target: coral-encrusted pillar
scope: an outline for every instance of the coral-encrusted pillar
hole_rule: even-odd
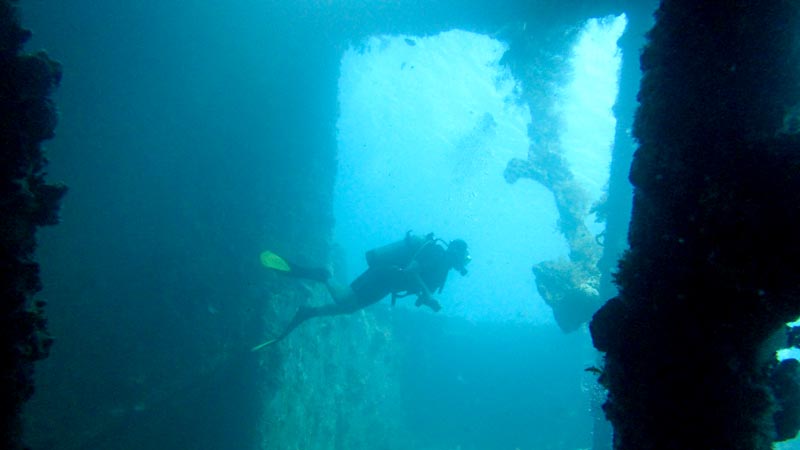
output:
[[[621,294],[596,313],[591,325],[595,347],[607,353],[602,382],[610,390],[605,410],[614,427],[615,449],[770,449],[773,441],[796,434],[783,403],[787,395],[796,395],[797,364],[776,364],[771,337],[800,314],[800,106],[800,3],[781,0],[724,1],[663,0],[642,58],[643,78],[634,133],[639,142],[630,175],[635,188],[633,214],[629,235],[630,250],[622,259],[617,279]]]
[[[22,404],[33,392],[33,362],[46,356],[51,340],[46,334],[41,302],[34,303],[33,295],[40,289],[38,266],[33,260],[37,227],[56,223],[59,202],[65,191],[64,187],[45,184],[43,171],[46,161],[41,152],[40,143],[52,137],[56,121],[55,109],[49,97],[60,78],[60,67],[43,53],[32,55],[19,54],[30,33],[19,26],[14,3],[0,0],[0,378],[0,415],[0,448],[7,449],[23,448],[19,415]]]

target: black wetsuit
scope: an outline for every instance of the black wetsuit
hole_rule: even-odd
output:
[[[411,274],[404,271],[412,261],[416,261],[418,265],[418,274],[430,292],[441,291],[445,283],[450,267],[446,258],[446,250],[432,240],[422,242],[420,247],[409,249],[409,254],[392,263],[376,265],[370,267],[350,284],[356,296],[354,307],[359,309],[370,305],[393,293],[419,294],[420,290]]]
[[[430,293],[441,292],[450,268],[445,249],[430,237],[424,238],[409,236],[406,241],[408,245],[406,251],[393,256],[392,260],[373,264],[350,284],[354,294],[335,303],[314,307],[301,306],[283,333],[270,342],[277,342],[290,334],[292,330],[305,321],[313,317],[337,315],[351,313],[375,303],[390,294],[420,294],[421,290],[414,275],[405,269],[415,260],[418,266],[414,269]],[[302,269],[290,263],[296,273],[292,276],[306,277],[320,281],[325,281],[329,275],[326,270]]]

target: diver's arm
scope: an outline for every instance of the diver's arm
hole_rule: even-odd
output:
[[[415,304],[418,307],[424,304],[429,307],[435,312],[441,311],[441,306],[439,302],[434,298],[429,296],[419,295]]]
[[[419,307],[424,304],[429,307],[434,311],[437,312],[441,309],[441,305],[439,303],[433,296],[425,282],[422,279],[419,273],[419,265],[416,261],[412,261],[404,271],[418,290],[418,297],[415,305]]]
[[[422,279],[420,275],[420,267],[419,263],[415,260],[414,260],[406,266],[403,271],[416,289],[412,290],[420,293],[418,295],[422,296],[431,297],[432,295],[428,287]]]

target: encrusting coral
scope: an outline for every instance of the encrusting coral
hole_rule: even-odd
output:
[[[0,247],[0,298],[2,302],[0,322],[0,369],[4,382],[0,384],[0,404],[2,408],[2,433],[0,447],[8,449],[23,448],[19,415],[22,405],[33,393],[33,363],[47,356],[52,340],[47,333],[42,301],[34,301],[34,296],[41,288],[38,266],[33,260],[37,227],[57,224],[59,204],[66,190],[65,186],[47,184],[44,169],[47,163],[41,149],[41,141],[54,137],[57,115],[50,95],[60,81],[61,68],[43,52],[33,55],[21,54],[22,45],[30,38],[30,32],[20,27],[15,3],[3,0],[0,4],[0,141],[3,147],[0,157]]]
[[[800,46],[800,8],[796,3],[774,0],[731,3],[664,0],[641,60],[644,71],[634,132],[639,143],[629,177],[635,188],[628,252],[621,261],[616,279],[621,292],[595,315],[590,326],[595,347],[606,353],[601,381],[610,391],[604,409],[614,428],[614,449],[722,449],[763,450],[797,433],[798,412],[789,406],[797,391],[797,363],[776,361],[774,336],[800,314],[800,233],[800,136],[787,132],[784,115],[800,102]]]

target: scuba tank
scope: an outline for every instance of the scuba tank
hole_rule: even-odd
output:
[[[428,241],[433,239],[433,234],[431,233],[425,237],[415,236],[408,230],[404,239],[370,250],[365,253],[365,257],[369,267],[384,266],[393,266],[406,267],[414,258],[421,247]]]

